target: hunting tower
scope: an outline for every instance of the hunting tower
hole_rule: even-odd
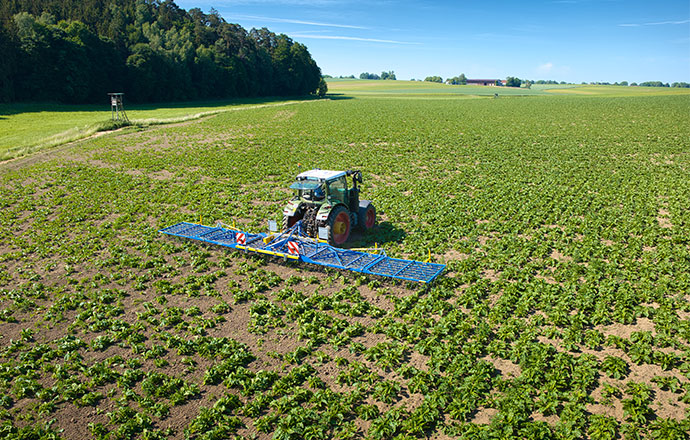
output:
[[[120,121],[129,122],[128,118],[124,109],[123,102],[124,93],[107,93],[110,97],[111,105],[111,117],[113,121]]]

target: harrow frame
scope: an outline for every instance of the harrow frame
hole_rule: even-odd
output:
[[[234,228],[229,228],[220,222],[213,226],[183,222],[161,229],[160,233],[240,250],[276,256],[286,259],[297,260],[317,265],[403,280],[425,283],[431,283],[444,271],[445,265],[435,263],[393,258],[386,255],[385,250],[379,248],[373,253],[356,250],[337,248],[321,240],[309,237],[303,232],[300,220],[288,230],[277,233],[251,233]]]

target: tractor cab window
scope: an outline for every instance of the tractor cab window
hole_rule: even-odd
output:
[[[301,180],[303,181],[298,181],[292,184],[289,188],[296,190],[295,199],[302,199],[310,201],[319,201],[324,199],[325,195],[324,186],[321,182],[315,181],[305,180]]]
[[[311,194],[311,195],[315,201],[320,201],[324,199],[325,197],[324,185],[320,185],[318,188],[314,189],[313,194]]]
[[[346,181],[344,177],[328,182],[328,190],[329,198],[335,201],[341,202],[347,204],[347,186]]]

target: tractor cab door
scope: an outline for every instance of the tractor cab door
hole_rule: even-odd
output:
[[[328,197],[331,204],[334,205],[341,203],[346,204],[344,205],[349,206],[346,176],[341,177],[328,182],[327,181],[328,189]]]

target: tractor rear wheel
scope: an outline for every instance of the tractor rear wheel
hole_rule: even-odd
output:
[[[375,208],[373,204],[369,204],[364,212],[360,211],[359,225],[360,225],[362,230],[367,231],[374,227],[376,220],[376,212]]]
[[[349,239],[351,228],[351,224],[349,212],[345,207],[341,205],[333,209],[330,214],[328,219],[329,233],[329,243],[336,246],[344,244]]]

